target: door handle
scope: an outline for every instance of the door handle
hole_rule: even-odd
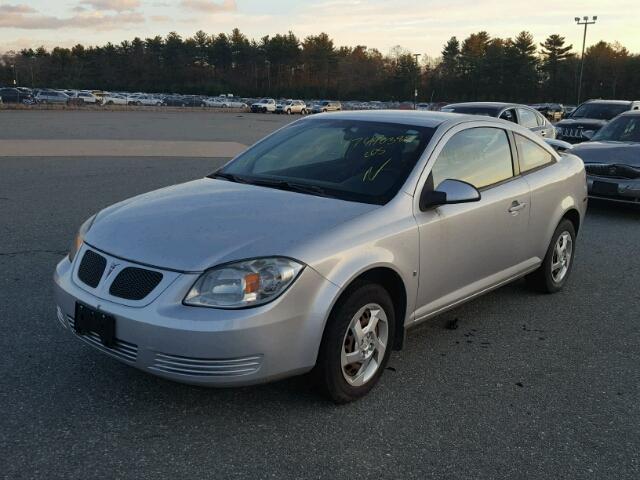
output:
[[[541,130],[541,136],[546,136],[546,132],[545,130]]]
[[[509,213],[515,214],[526,207],[527,205],[526,203],[522,203],[516,200],[517,201],[513,201],[509,209],[508,210]]]

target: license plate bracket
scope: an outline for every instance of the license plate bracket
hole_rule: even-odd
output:
[[[81,303],[77,302],[75,307],[74,330],[79,335],[86,335],[92,332],[99,336],[103,345],[110,347],[114,345],[115,341],[115,318],[112,316],[97,310]]]
[[[609,195],[618,195],[618,184],[613,182],[594,181],[592,186],[592,190],[594,194]]]

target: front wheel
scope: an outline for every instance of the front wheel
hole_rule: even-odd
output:
[[[574,226],[571,221],[565,219],[560,222],[553,235],[545,257],[540,267],[526,277],[527,283],[535,290],[545,293],[555,293],[561,290],[566,283],[573,267],[574,248],[576,235]]]
[[[380,285],[369,283],[362,283],[351,288],[334,308],[328,321],[320,348],[316,370],[320,385],[327,395],[336,403],[346,403],[357,399],[367,394],[379,380],[389,359],[395,331],[395,314],[391,298],[386,290]]]

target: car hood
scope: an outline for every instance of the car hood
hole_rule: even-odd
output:
[[[609,121],[597,119],[581,118],[571,119],[573,118],[568,118],[562,120],[555,124],[556,127],[567,128],[578,128],[582,127],[583,129],[587,130],[591,129],[597,131]]]
[[[577,155],[586,163],[622,164],[636,167],[640,167],[640,143],[624,143],[601,141],[593,141],[581,143],[573,147],[571,153]]]
[[[275,255],[285,256],[297,245],[306,239],[320,235],[334,226],[379,207],[375,205],[339,200],[263,187],[206,178],[153,191],[116,204],[100,212],[85,238],[87,243],[114,256],[153,266],[181,271],[201,271],[224,262],[255,257]]]

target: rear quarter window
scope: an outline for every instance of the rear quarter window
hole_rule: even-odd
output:
[[[529,139],[514,133],[516,146],[518,152],[519,158],[520,169],[522,173],[546,166],[555,162],[555,158],[548,151]]]

